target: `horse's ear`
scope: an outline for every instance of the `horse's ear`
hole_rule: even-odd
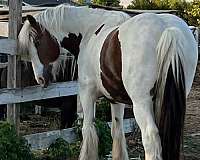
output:
[[[29,15],[27,15],[27,18],[31,25],[31,26],[35,26],[37,24],[36,20],[33,16]]]

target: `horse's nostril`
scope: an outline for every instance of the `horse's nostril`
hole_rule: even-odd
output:
[[[39,77],[38,80],[39,78],[39,83],[40,85],[44,85],[45,83],[45,81],[43,77]]]

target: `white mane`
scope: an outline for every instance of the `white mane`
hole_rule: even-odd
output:
[[[115,11],[109,11],[101,9],[93,9],[86,7],[78,7],[63,5],[59,5],[59,6],[45,10],[45,11],[38,14],[35,17],[39,24],[45,28],[53,35],[57,38],[58,42],[62,41],[63,37],[67,37],[68,33],[73,33],[77,34],[82,33],[84,40],[88,39],[102,24],[105,24],[105,27],[111,27],[119,25],[131,17],[123,12]],[[33,38],[34,38],[35,32],[28,21],[26,20],[20,32],[19,37],[19,43],[20,53],[23,59],[29,59],[28,54],[28,49]],[[56,62],[53,63],[53,76],[55,81],[60,69],[62,69],[63,73],[67,66],[66,63],[69,59],[72,60],[71,58],[73,55],[66,50],[60,47],[61,51],[65,56],[61,55]],[[73,63],[71,70],[73,71],[71,76],[73,81],[73,77],[75,69],[75,65],[74,58]],[[66,59],[66,53],[70,57]],[[29,37],[31,33],[32,37]]]
[[[59,5],[59,6],[45,10],[44,12],[39,13],[36,17],[37,21],[45,27],[52,34],[58,38],[62,37],[63,35],[64,34],[77,32],[77,34],[82,33],[86,33],[95,31],[103,24],[110,27],[118,25],[127,20],[127,19],[131,17],[127,14],[123,12],[115,11],[109,11],[101,9],[94,9],[86,7],[86,6],[82,7],[78,7],[63,5]]]

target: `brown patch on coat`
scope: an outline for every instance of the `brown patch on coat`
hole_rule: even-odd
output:
[[[37,50],[38,56],[42,64],[43,64],[46,66],[50,63],[55,61],[59,56],[60,54],[60,50],[59,45],[55,37],[48,32],[50,31],[47,30],[39,24],[33,16],[29,15],[27,15],[27,19],[29,20],[31,27],[33,27],[35,33],[36,31],[36,36],[31,35],[31,31],[30,34],[30,36],[32,36],[35,46]]]
[[[98,35],[98,34],[104,26],[106,24],[104,24],[100,26],[95,32],[96,35]]]
[[[118,29],[115,29],[108,35],[104,42],[100,55],[100,67],[102,72],[101,73],[102,84],[113,99],[114,101],[127,104],[132,104],[132,102],[130,98],[125,89],[122,79],[122,58],[121,60],[122,55],[121,50],[121,46],[118,37],[119,32]]]
[[[41,36],[38,41],[37,39],[35,42],[34,42],[37,49],[39,58],[42,64],[46,65],[45,66],[52,62],[53,62],[59,57],[60,53],[59,45],[55,37],[53,37],[45,28],[45,31],[43,31]]]
[[[77,60],[79,54],[80,48],[80,44],[82,39],[82,35],[80,32],[78,36],[77,35],[73,33],[69,33],[68,36],[69,37],[64,37],[62,41],[61,42],[61,47],[65,48],[66,49],[74,55]]]

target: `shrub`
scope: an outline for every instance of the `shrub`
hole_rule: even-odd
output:
[[[157,10],[155,9],[163,10],[167,9],[168,10],[177,10],[177,15],[185,20],[189,25],[200,26],[200,2],[199,0],[195,0],[192,2],[187,2],[184,0],[133,0],[131,5],[128,6],[129,9],[146,9]]]
[[[147,0],[134,0],[130,3],[132,4],[127,7],[130,9],[145,9],[143,10],[152,9],[161,9],[159,8],[158,7],[153,1]]]
[[[9,124],[5,122],[0,122],[0,160],[33,160],[34,158],[32,153],[31,153],[29,145],[28,145],[26,140],[23,138],[18,136],[16,133],[14,126]]]
[[[111,130],[106,122],[102,121],[97,119],[95,123],[96,128],[97,130],[97,134],[99,138],[99,154],[100,158],[102,158],[109,154],[112,148],[112,143]]]
[[[109,6],[118,7],[120,2],[119,0],[93,0],[93,3],[96,4],[105,6]]]
[[[185,0],[133,0],[131,5],[128,6],[128,8],[137,9],[145,9],[150,10],[148,9],[157,10],[162,10],[175,9],[173,10],[179,9],[177,10],[181,9],[185,9],[182,7],[186,4],[187,4]]]
[[[94,4],[106,6],[119,7],[120,0],[93,0],[92,3]],[[80,4],[84,4],[85,2],[85,0],[78,0],[79,5]]]
[[[106,99],[104,98],[100,100],[96,103],[96,118],[102,121],[111,121],[111,109],[109,101]]]
[[[72,158],[77,158],[79,155],[80,154],[81,142],[80,140],[79,140],[75,142],[70,144],[69,149],[71,159]]]
[[[198,0],[194,0],[193,2],[189,3],[186,9],[185,10],[186,15],[185,17],[189,24],[191,25],[198,26],[200,27],[200,1]]]
[[[71,155],[69,147],[69,143],[64,140],[65,139],[59,138],[55,140],[55,142],[51,144],[47,150],[47,154],[50,160],[60,160],[65,159]]]

